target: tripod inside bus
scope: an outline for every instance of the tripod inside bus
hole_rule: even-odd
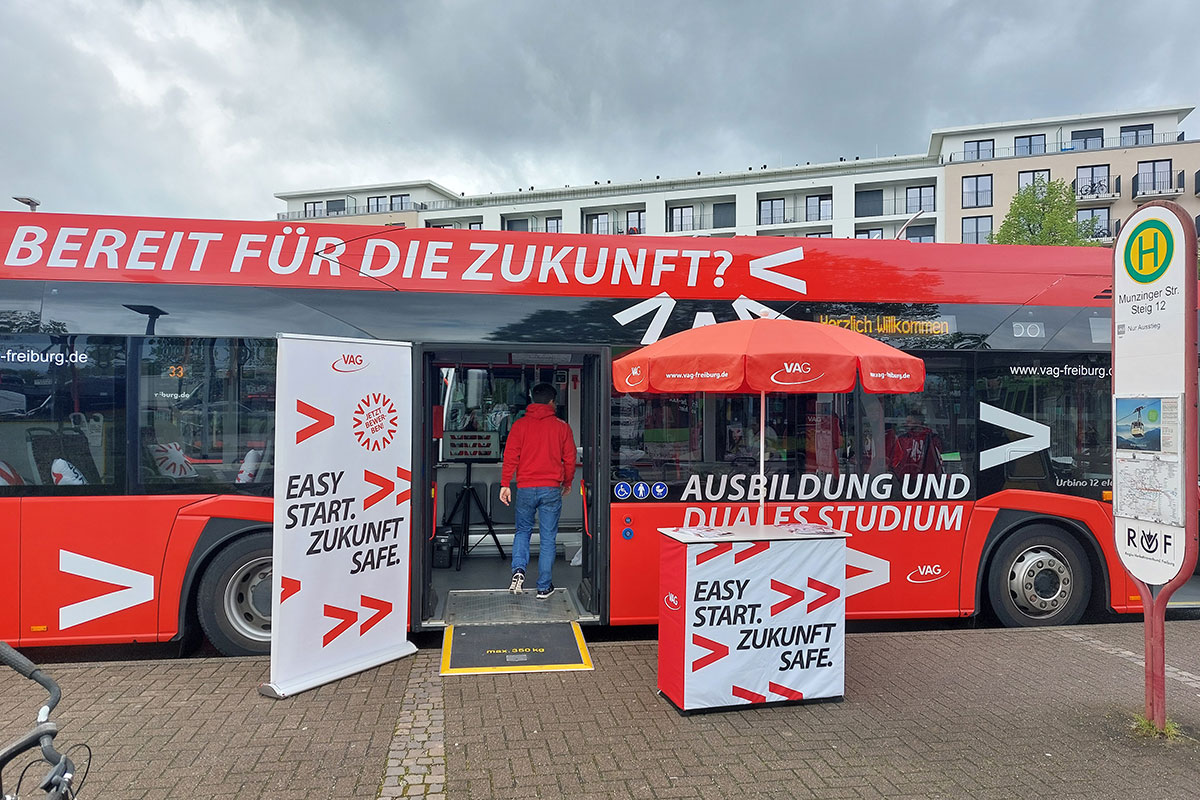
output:
[[[461,570],[463,556],[484,540],[482,536],[474,546],[469,544],[470,529],[473,505],[480,519],[486,526],[489,534],[499,552],[499,556],[505,559],[505,553],[494,528],[492,520],[475,487],[472,482],[472,462],[468,459],[465,463],[465,473],[464,482],[459,486],[457,496],[453,505],[446,514],[443,524],[449,525],[454,532],[456,551],[455,570]],[[460,515],[462,520],[456,525],[456,519]]]

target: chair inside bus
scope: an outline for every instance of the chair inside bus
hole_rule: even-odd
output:
[[[60,482],[99,484],[102,480],[94,459],[89,439],[85,433],[74,428],[54,429],[34,426],[25,431],[28,452],[35,479],[43,485],[52,485]],[[55,477],[55,463],[60,461],[58,475],[75,475],[69,471],[63,472],[68,466],[78,473],[76,479]]]

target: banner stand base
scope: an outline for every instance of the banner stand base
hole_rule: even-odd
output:
[[[680,717],[688,717],[696,715],[776,708],[807,706],[830,703],[840,703],[845,701],[844,695],[825,697],[808,698],[800,700],[784,700],[761,703],[749,703],[687,709],[681,707],[664,692],[656,689],[656,694],[666,702]]]
[[[260,695],[273,699],[283,699],[313,688],[381,666],[417,652],[416,645],[406,640],[396,649],[360,665],[341,665],[336,670],[287,681],[274,681],[262,684],[257,688]]]

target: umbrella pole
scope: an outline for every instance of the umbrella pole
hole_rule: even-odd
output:
[[[764,390],[760,395],[760,467],[761,491],[759,503],[759,509],[758,524],[761,528],[765,523],[765,499],[767,490],[765,476],[765,417],[766,413],[765,396],[766,392]]]

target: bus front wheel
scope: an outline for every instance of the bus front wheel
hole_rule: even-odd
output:
[[[197,601],[198,616],[205,634],[216,649],[226,656],[261,655],[270,653],[272,570],[272,535],[264,531],[242,537],[220,550],[206,568],[199,586]]]
[[[1066,625],[1077,623],[1087,608],[1091,593],[1091,574],[1088,559],[1078,541],[1062,530],[1048,525],[1033,525],[1016,532],[1001,543],[992,560],[988,578],[988,591],[991,608],[1000,622],[1007,627]]]

